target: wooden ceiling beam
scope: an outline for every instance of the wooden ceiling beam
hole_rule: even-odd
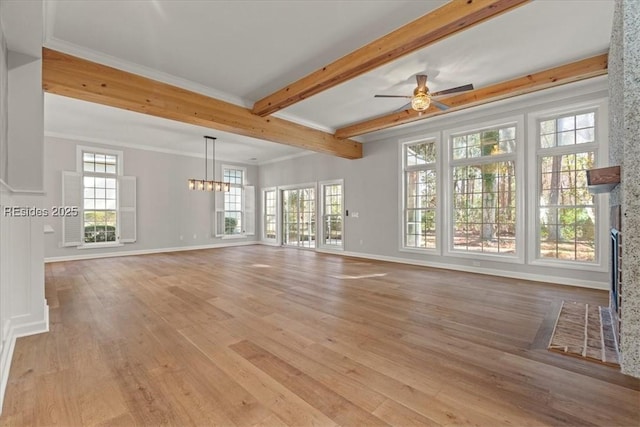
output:
[[[43,89],[47,92],[155,116],[265,140],[350,159],[362,158],[362,144],[356,141],[339,139],[328,133],[274,117],[263,118],[252,114],[249,109],[141,76],[52,50],[43,47]]]
[[[337,130],[335,136],[339,138],[348,138],[405,124],[496,101],[553,87],[606,74],[608,55],[603,54],[575,62],[478,89],[438,100],[451,108],[444,111],[432,105],[427,111],[421,114],[411,109],[354,124]]]
[[[526,3],[531,0],[454,0],[439,8],[323,67],[256,102],[253,107],[253,113],[263,117],[351,79],[454,34]]]

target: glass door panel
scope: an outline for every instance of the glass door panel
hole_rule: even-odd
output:
[[[283,245],[311,248],[315,248],[316,244],[316,217],[315,194],[315,188],[312,187],[308,188],[282,190],[283,233]]]

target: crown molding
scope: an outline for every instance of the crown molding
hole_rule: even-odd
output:
[[[52,36],[44,42],[44,47],[81,58],[107,66],[168,84],[237,105],[247,108],[251,107],[251,102],[244,99],[212,88],[204,85],[141,65],[62,40]]]

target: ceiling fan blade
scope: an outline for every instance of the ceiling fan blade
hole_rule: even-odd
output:
[[[412,96],[393,95],[374,95],[374,97],[379,98],[412,98]]]
[[[432,93],[431,92],[431,96],[437,96],[455,93],[473,90],[474,89],[473,84],[468,84],[466,85],[465,85],[440,91]]]
[[[426,91],[427,77],[427,75],[416,75],[417,85],[418,90],[424,92]]]
[[[436,100],[432,99],[431,102],[434,106],[443,111],[445,111],[449,109],[450,107]]]

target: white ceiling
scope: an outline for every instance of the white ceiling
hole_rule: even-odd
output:
[[[438,7],[446,1],[313,1],[309,0],[287,1],[69,1],[56,0],[46,2],[46,46],[202,92],[249,108],[253,102]],[[538,0],[453,36],[285,109],[276,115],[331,132],[345,125],[388,113],[403,105],[403,99],[373,99],[374,94],[410,94],[415,85],[415,74],[428,73],[430,90],[435,91],[468,83],[480,87],[605,52],[609,46],[614,0]],[[46,131],[99,139],[118,140],[134,144],[187,148],[192,140],[205,134],[219,135],[218,153],[243,162],[256,157],[258,162],[298,153],[299,149],[113,109],[46,95]],[[203,146],[193,143],[194,152],[200,152]]]
[[[125,110],[46,93],[45,98],[45,132],[49,136],[72,139],[79,139],[83,141],[138,148],[199,157],[204,156],[204,135],[217,137],[215,159],[250,164],[259,164],[293,156],[306,154],[307,150],[229,133]]]

